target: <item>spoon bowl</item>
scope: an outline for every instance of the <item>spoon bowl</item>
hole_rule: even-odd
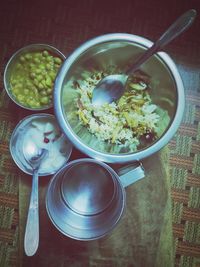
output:
[[[129,75],[133,74],[136,70],[153,55],[170,42],[191,26],[196,16],[196,10],[192,9],[186,12],[175,21],[161,36],[150,48],[146,50],[146,51],[142,56],[138,58],[131,68],[128,69],[125,74],[118,74],[110,75],[102,79],[96,86],[93,91],[92,96],[92,104],[95,106],[100,106],[106,103],[111,103],[119,99],[124,93],[126,85]]]
[[[33,171],[39,167],[43,158],[47,155],[48,151],[47,150],[43,148],[39,148],[32,140],[28,140],[23,146],[23,151],[24,157],[27,162],[33,169]]]

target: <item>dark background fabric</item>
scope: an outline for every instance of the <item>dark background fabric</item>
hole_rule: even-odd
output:
[[[200,33],[200,0],[148,0],[99,1],[93,0],[67,0],[47,1],[3,0],[0,5],[0,129],[0,266],[18,266],[18,227],[19,223],[18,198],[18,181],[20,173],[14,164],[9,153],[9,138],[19,118],[20,109],[11,102],[3,89],[3,74],[6,62],[16,50],[28,44],[35,43],[47,43],[53,45],[63,52],[66,56],[81,44],[87,40],[101,34],[115,32],[125,32],[143,36],[153,41],[182,13],[191,8],[195,8],[199,13],[195,22],[190,29],[167,46],[165,50],[176,63],[183,80],[186,92],[186,107],[184,116],[181,126],[169,145],[170,151],[171,195],[173,203],[173,227],[175,251],[175,260],[176,266],[200,266],[200,143]]]

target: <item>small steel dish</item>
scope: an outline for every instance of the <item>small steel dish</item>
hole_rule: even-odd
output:
[[[57,123],[55,118],[53,115],[44,113],[43,113],[36,114],[28,116],[23,119],[18,123],[13,132],[11,136],[10,143],[10,152],[13,159],[17,166],[24,172],[31,175],[33,172],[32,167],[28,164],[23,155],[23,151],[22,150],[24,138],[27,131],[31,127],[33,122],[36,121],[40,123],[48,123],[48,122],[52,123],[57,126]],[[67,139],[62,133],[60,138],[64,139],[65,145],[66,145],[65,149],[61,148],[63,149],[62,154],[63,155],[65,159],[65,163],[60,166],[56,168],[55,167],[46,171],[40,171],[39,169],[39,176],[45,176],[53,174],[60,168],[68,161],[72,151],[72,145],[68,139]],[[47,161],[48,159],[48,155],[46,159]]]
[[[50,45],[46,44],[30,44],[30,45],[23,47],[15,52],[11,57],[7,63],[5,68],[4,75],[4,87],[7,93],[11,100],[15,102],[18,106],[22,107],[22,108],[34,111],[39,111],[48,109],[52,107],[53,106],[53,102],[52,101],[49,105],[45,105],[41,107],[35,108],[33,108],[26,106],[19,102],[13,94],[11,90],[11,88],[10,79],[13,68],[18,61],[20,57],[21,56],[28,52],[34,52],[46,50],[52,54],[57,56],[61,58],[63,60],[65,60],[66,57],[56,48]]]

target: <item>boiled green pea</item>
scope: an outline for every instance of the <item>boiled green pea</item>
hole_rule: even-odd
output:
[[[49,54],[47,50],[44,50],[43,53],[43,54],[46,58]]]
[[[33,60],[36,64],[40,64],[40,59],[36,57],[34,57]]]
[[[49,63],[46,64],[46,69],[49,70],[51,70],[52,69],[52,65]]]
[[[20,56],[20,62],[24,63],[25,61],[25,57],[24,56]]]
[[[16,66],[17,69],[21,69],[22,68],[22,64],[21,63],[17,63]]]
[[[31,60],[32,59],[32,55],[28,53],[29,54],[27,54],[24,56],[26,60]]]
[[[44,89],[44,85],[41,83],[38,84],[38,89],[40,90]]]
[[[44,104],[48,104],[49,102],[49,101],[48,97],[42,97],[40,100],[41,103]]]
[[[24,94],[27,95],[29,94],[29,90],[28,89],[24,89]]]
[[[52,70],[49,74],[49,76],[50,76],[52,80],[54,80],[56,76],[56,73],[53,71]]]
[[[46,96],[47,94],[46,89],[45,91],[44,89],[40,91],[40,95],[42,96]]]
[[[39,69],[44,70],[45,69],[45,65],[44,64],[40,64],[38,67]]]
[[[51,56],[47,56],[46,60],[48,61],[46,62],[53,62],[53,57]]]
[[[41,72],[41,69],[35,69],[35,73],[38,74],[42,73]]]
[[[47,77],[45,81],[45,84],[49,87],[53,86],[52,85],[52,81],[50,77]]]
[[[16,96],[17,98],[20,102],[24,100],[24,96],[20,94],[19,94]]]
[[[30,78],[32,79],[36,78],[36,74],[33,72],[30,73]]]
[[[52,88],[48,88],[46,91],[49,96],[52,92]]]
[[[18,90],[20,89],[14,88],[13,87],[12,92],[14,95],[18,95],[20,91]]]
[[[55,63],[59,65],[63,62],[62,61],[59,57],[55,57],[54,60]]]
[[[38,81],[39,82],[43,80],[43,76],[41,74],[36,77],[36,78]]]

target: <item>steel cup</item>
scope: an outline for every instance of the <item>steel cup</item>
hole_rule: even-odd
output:
[[[109,233],[117,224],[122,216],[125,207],[126,195],[124,188],[134,182],[144,177],[144,172],[141,163],[136,162],[122,169],[118,170],[119,176],[111,167],[106,164],[93,159],[86,158],[72,161],[55,174],[48,187],[46,198],[46,207],[49,217],[54,225],[60,232],[69,237],[74,239],[87,241],[101,238]]]

